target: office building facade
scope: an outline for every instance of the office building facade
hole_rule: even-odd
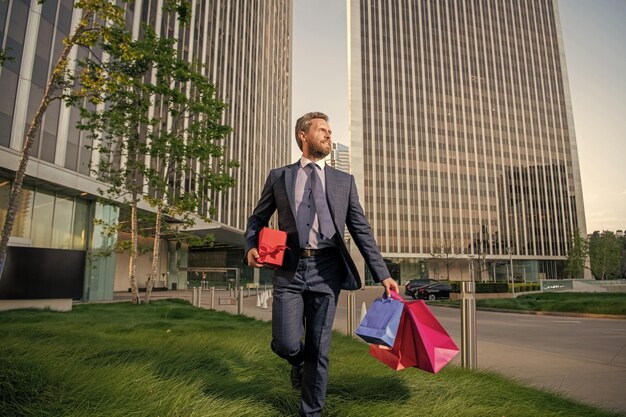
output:
[[[212,206],[216,211],[210,223],[198,222],[195,227],[198,233],[214,233],[217,239],[214,251],[224,253],[201,257],[224,266],[228,259],[240,259],[246,218],[253,208],[269,167],[288,163],[291,111],[291,38],[292,6],[290,0],[195,0],[191,2],[193,16],[189,25],[181,26],[172,14],[163,12],[163,0],[147,0],[117,4],[124,8],[127,25],[136,38],[142,35],[142,23],[152,25],[158,34],[179,39],[177,47],[185,59],[198,61],[205,65],[204,72],[207,78],[217,86],[217,96],[228,105],[222,121],[234,130],[225,140],[225,160],[238,160],[241,167],[231,170],[237,186],[204,201],[199,213],[205,215]],[[83,264],[84,278],[78,286],[73,283],[74,297],[89,300],[111,298],[113,290],[126,290],[124,255],[113,255],[93,261],[86,254],[111,246],[115,239],[103,237],[95,218],[115,222],[119,214],[115,207],[95,201],[101,187],[90,170],[96,166],[99,156],[89,146],[89,139],[75,127],[80,117],[78,109],[66,107],[57,99],[47,110],[32,150],[19,211],[10,244],[17,251],[41,250],[53,263],[58,251],[75,251],[77,262]],[[41,5],[36,1],[9,0],[0,2],[0,46],[14,58],[0,69],[0,86],[3,96],[0,107],[0,217],[3,221],[7,209],[8,193],[18,162],[25,133],[37,108],[47,81],[63,47],[63,40],[81,17],[81,9],[75,9],[73,0],[48,0]],[[164,278],[162,285],[184,287],[187,281],[188,251],[173,242],[164,242],[159,276]],[[73,60],[83,58],[87,51],[74,49],[69,57]],[[139,271],[139,286],[145,285],[146,271]]]
[[[340,143],[333,142],[331,152],[325,159],[328,164],[333,167],[348,173],[350,173],[350,156],[349,147]]]
[[[480,279],[502,280],[513,275],[517,281],[561,277],[570,236],[577,228],[586,235],[580,174],[563,44],[556,1],[530,1],[526,2],[403,0],[391,2],[379,0],[350,0],[349,5],[349,55],[352,170],[359,182],[363,203],[384,256],[398,264],[406,279],[424,273],[424,262],[428,262],[431,276],[438,260],[451,257],[455,263],[451,279],[468,279],[473,261],[480,262]],[[440,266],[438,278],[444,278]]]

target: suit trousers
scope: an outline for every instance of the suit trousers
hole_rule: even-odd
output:
[[[329,357],[332,329],[341,282],[346,277],[345,265],[338,251],[334,254],[300,259],[294,278],[287,286],[275,287],[273,292],[272,321],[272,350],[279,356],[287,360],[290,364],[298,366],[304,363],[304,370],[302,380],[302,396],[300,412],[302,416],[319,416],[325,404],[326,388],[328,379]]]

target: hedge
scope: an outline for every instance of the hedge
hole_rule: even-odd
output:
[[[511,292],[509,283],[500,282],[498,283],[488,283],[476,282],[476,293],[504,293]],[[515,291],[518,292],[536,291],[540,290],[540,283],[515,283]],[[451,282],[450,284],[452,287],[452,292],[456,293],[460,293],[461,283],[459,282]]]

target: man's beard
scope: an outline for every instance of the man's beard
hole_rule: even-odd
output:
[[[321,143],[317,144],[310,144],[309,147],[309,153],[314,157],[318,159],[322,159],[329,155],[331,150],[331,146],[328,146],[328,150],[324,147],[325,143]]]

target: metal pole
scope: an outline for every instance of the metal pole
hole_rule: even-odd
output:
[[[215,287],[211,287],[210,292],[210,309],[214,309],[214,305],[215,291]]]
[[[243,314],[243,310],[244,302],[243,304],[244,298],[244,296],[243,287],[239,287],[238,296],[238,307],[237,312],[238,310],[238,315],[242,315]]]
[[[512,255],[514,248],[513,246],[509,246],[507,247],[506,248],[507,252],[509,255],[510,262],[509,269],[509,278],[511,283],[512,293],[514,294],[515,292],[514,287],[513,268],[513,264]]]
[[[352,335],[353,328],[352,323],[353,323],[352,312],[352,292],[348,290],[346,299],[347,301],[347,326],[346,331],[348,335]]]
[[[462,328],[461,340],[462,362],[462,367],[471,370],[476,369],[477,363],[477,349],[476,326],[476,314],[474,293],[475,291],[475,284],[473,280],[469,282],[462,282],[461,290],[462,302],[461,314]]]
[[[510,271],[511,279],[512,293],[515,294],[515,290],[514,285],[515,283],[514,278],[513,267],[512,252],[512,248],[509,253],[510,257]]]

